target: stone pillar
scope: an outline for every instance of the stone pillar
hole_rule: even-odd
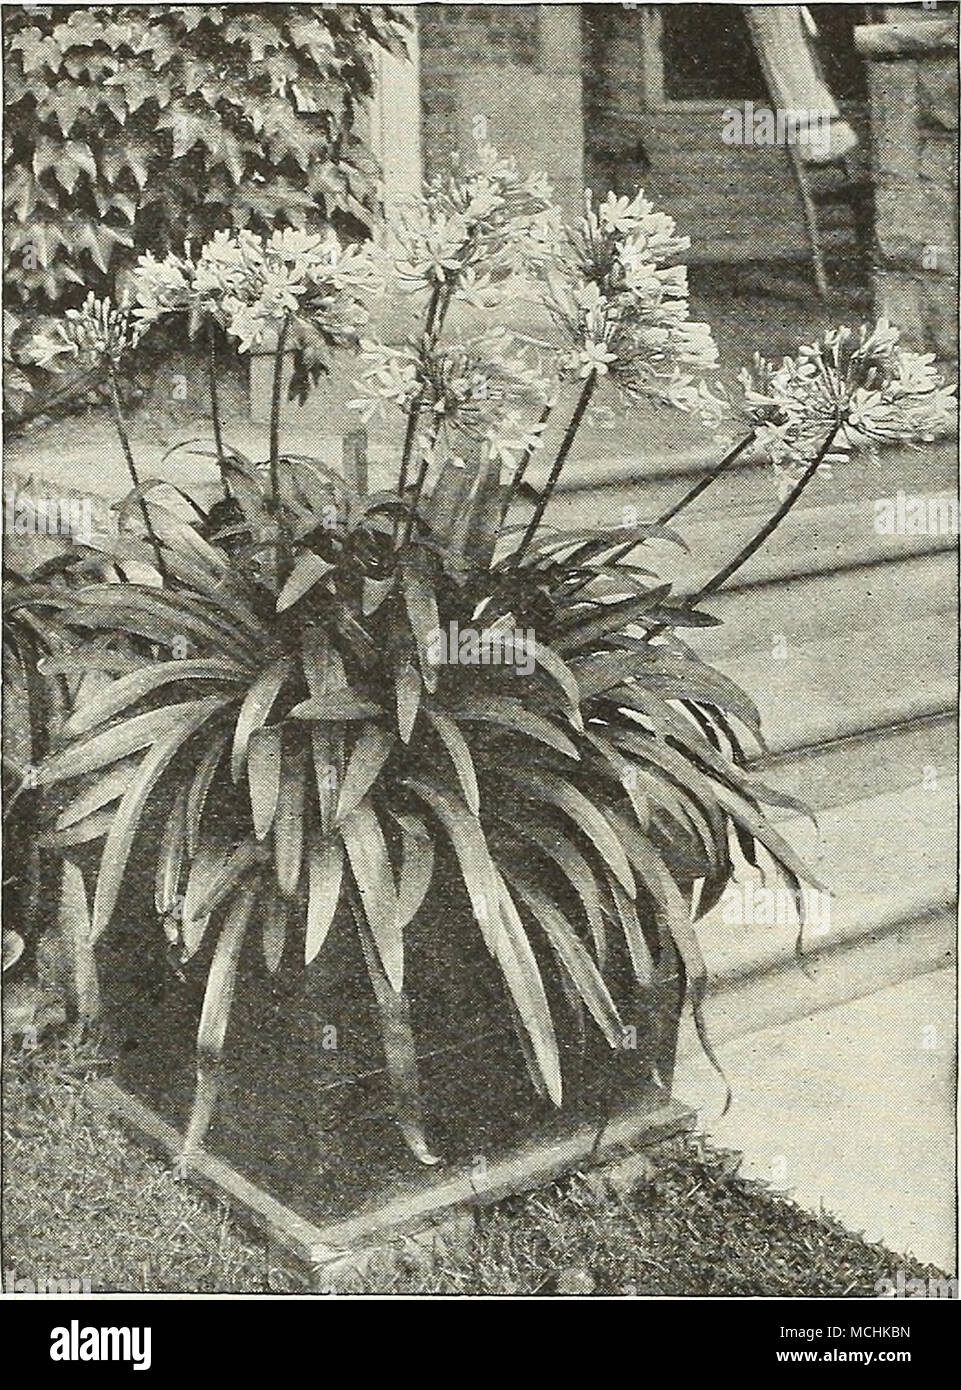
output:
[[[875,309],[902,329],[906,343],[956,359],[958,354],[958,135],[957,24],[953,18],[915,17],[856,29],[857,47],[867,62],[870,82],[876,246]]]
[[[469,154],[477,141],[493,143],[501,153],[515,156],[523,170],[547,172],[560,202],[572,209],[579,204],[584,178],[584,131],[580,4],[500,5],[424,4],[419,9],[424,161],[428,174],[445,174],[455,153]]]
[[[423,177],[421,145],[421,111],[419,41],[415,7],[405,7],[412,24],[406,38],[409,58],[401,58],[376,48],[375,86],[369,114],[370,146],[381,168],[381,197],[388,226],[399,204],[420,192]]]

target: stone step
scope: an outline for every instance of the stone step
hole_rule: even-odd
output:
[[[820,573],[748,591],[720,592],[704,605],[723,625],[689,632],[686,639],[706,660],[713,661],[758,651],[782,649],[784,638],[790,650],[798,644],[817,640],[827,631],[833,637],[864,630],[878,620],[888,624],[906,624],[931,614],[943,614],[948,622],[956,621],[958,598],[958,571],[956,554],[949,550],[833,572]]]
[[[850,735],[825,740],[814,746],[754,758],[751,766],[767,785],[789,794],[816,812],[890,791],[937,786],[938,782],[953,775],[957,767],[958,745],[957,716],[953,706],[947,710],[898,723],[884,724]],[[787,812],[769,806],[766,812],[773,821],[789,818]]]
[[[905,625],[883,623],[868,630],[794,644],[787,642],[781,657],[769,648],[724,656],[713,663],[750,692],[759,710],[768,745],[773,753],[804,749],[880,726],[901,724],[954,709],[957,684],[957,627],[945,614],[933,614]]]
[[[716,1042],[789,1018],[804,1016],[831,1003],[949,963],[954,942],[953,915],[957,889],[957,778],[947,775],[934,786],[893,790],[824,811],[815,827],[800,818],[782,823],[779,829],[834,896],[807,892],[808,920],[804,937],[810,976],[799,968],[795,955],[797,925],[788,894],[779,891],[775,873],[767,875],[772,895],[764,896],[759,875],[747,866],[722,900],[696,928],[711,982],[706,1011]],[[875,948],[875,962],[866,970],[856,957],[865,948]]]

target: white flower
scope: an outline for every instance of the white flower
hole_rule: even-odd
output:
[[[542,230],[543,246],[532,249],[528,269],[541,283],[543,301],[567,337],[571,348],[561,358],[561,367],[581,378],[610,376],[628,399],[650,397],[715,418],[722,400],[680,370],[715,371],[718,355],[708,324],[690,322],[686,268],[666,261],[689,248],[689,240],[678,235],[672,218],[656,210],[640,191],[632,199],[610,193],[595,211],[590,194],[586,194],[585,214],[574,227],[562,228],[552,248],[553,225]]]
[[[603,341],[587,340],[578,353],[579,375],[584,379],[593,372],[599,376],[606,375],[611,364],[617,361],[617,357]]]
[[[34,336],[27,348],[27,355],[38,365],[49,367],[58,365],[64,356],[90,366],[117,365],[128,350],[137,346],[142,329],[141,324],[135,321],[127,305],[115,306],[109,297],[100,298],[90,292],[80,309],[67,309],[61,321],[55,322]]]
[[[833,429],[840,444],[849,448],[896,441],[925,442],[952,429],[956,416],[955,386],[946,386],[931,354],[918,354],[900,348],[898,331],[882,318],[871,330],[863,326],[857,336],[847,326],[828,332],[817,343],[800,347],[796,358],[785,357],[778,367],[757,356],[751,369],[740,374],[748,411],[764,442],[770,445],[772,460],[779,465],[791,454],[797,468],[813,456]]]

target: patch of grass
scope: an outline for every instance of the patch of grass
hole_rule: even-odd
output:
[[[467,1253],[440,1258],[434,1270],[402,1269],[380,1282],[375,1292],[495,1295],[591,1292],[604,1295],[821,1296],[875,1297],[877,1281],[903,1270],[906,1279],[944,1274],[850,1233],[830,1216],[808,1213],[786,1199],[737,1175],[737,1157],[686,1137],[656,1149],[652,1177],[628,1196],[611,1192],[590,1175],[580,1174],[482,1213]],[[130,1140],[118,1126],[94,1114],[83,1101],[84,1079],[110,1066],[95,1046],[59,1045],[6,1060],[4,1079],[3,1269],[22,1277],[32,1274],[89,1279],[94,1290],[249,1292],[299,1290],[306,1285],[287,1269],[274,1267],[264,1241],[248,1234],[225,1207],[175,1180],[168,1165]]]

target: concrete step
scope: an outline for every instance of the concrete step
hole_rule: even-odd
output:
[[[828,739],[815,746],[757,758],[751,766],[767,785],[791,795],[816,812],[887,792],[935,785],[957,769],[958,745],[957,716],[953,707],[944,712],[900,723],[881,725],[850,736]],[[787,819],[787,813],[771,806],[766,812],[773,821]]]
[[[955,1166],[956,1142],[956,978],[954,969],[930,969],[822,1009],[817,1003],[840,978],[840,963],[830,971],[826,959],[817,967],[818,985],[795,973],[812,1012],[718,1044],[718,1055],[734,1094],[728,1115],[719,1117],[721,1085],[706,1060],[691,1050],[675,1072],[675,1095],[700,1109],[700,1124],[715,1145],[743,1154],[742,1176],[770,1185],[815,1213],[830,1211],[848,1229],[953,1275],[957,1270]],[[916,965],[924,954],[938,955],[930,929],[919,924],[909,933],[898,933]],[[857,967],[866,972],[873,961],[877,979],[885,978],[881,952],[898,948],[891,936],[856,952]],[[944,1284],[932,1296],[951,1297]],[[692,1044],[685,1031],[682,1048]]]
[[[877,622],[905,625],[928,615],[941,614],[952,624],[956,621],[958,602],[958,570],[956,554],[947,550],[831,572],[819,573],[773,585],[754,588],[749,593],[720,591],[703,606],[722,621],[722,626],[686,633],[686,639],[706,660],[715,661],[766,650],[772,652],[814,641],[829,633],[831,637],[860,632]]]
[[[795,578],[958,549],[958,535],[946,526],[952,495],[949,491],[928,489],[926,495],[943,510],[929,518],[933,528],[921,534],[904,529],[893,535],[876,529],[874,498],[838,501],[836,491],[827,499],[824,482],[812,485],[810,501],[806,494],[769,539],[724,587],[730,592]],[[672,580],[679,594],[695,592],[741,549],[771,516],[778,499],[769,497],[766,503],[689,518],[681,531],[690,551],[688,555],[666,541],[653,540],[635,554],[638,563],[645,564],[665,580]],[[566,494],[553,509],[553,522],[561,528],[624,525],[624,511],[610,504],[606,490],[595,494]]]
[[[795,955],[797,925],[789,895],[781,890],[772,871],[766,881],[773,894],[764,896],[760,875],[746,865],[720,902],[696,927],[711,981],[707,1013],[718,1042],[791,1017],[802,1017],[817,1008],[889,982],[948,964],[954,944],[954,908],[957,892],[957,778],[945,775],[933,786],[894,790],[830,809],[819,816],[818,826],[797,818],[781,823],[780,830],[833,896],[807,892],[806,958],[811,977],[799,968]],[[870,970],[857,962],[857,953],[867,946],[879,947]],[[916,925],[919,933],[915,946],[910,943]]]
[[[758,650],[720,656],[714,664],[750,692],[760,711],[763,728],[772,753],[808,748],[879,726],[899,724],[951,711],[956,703],[957,675],[957,627],[946,614],[933,614],[904,625],[883,623],[869,629],[801,643],[786,642],[783,648]]]

